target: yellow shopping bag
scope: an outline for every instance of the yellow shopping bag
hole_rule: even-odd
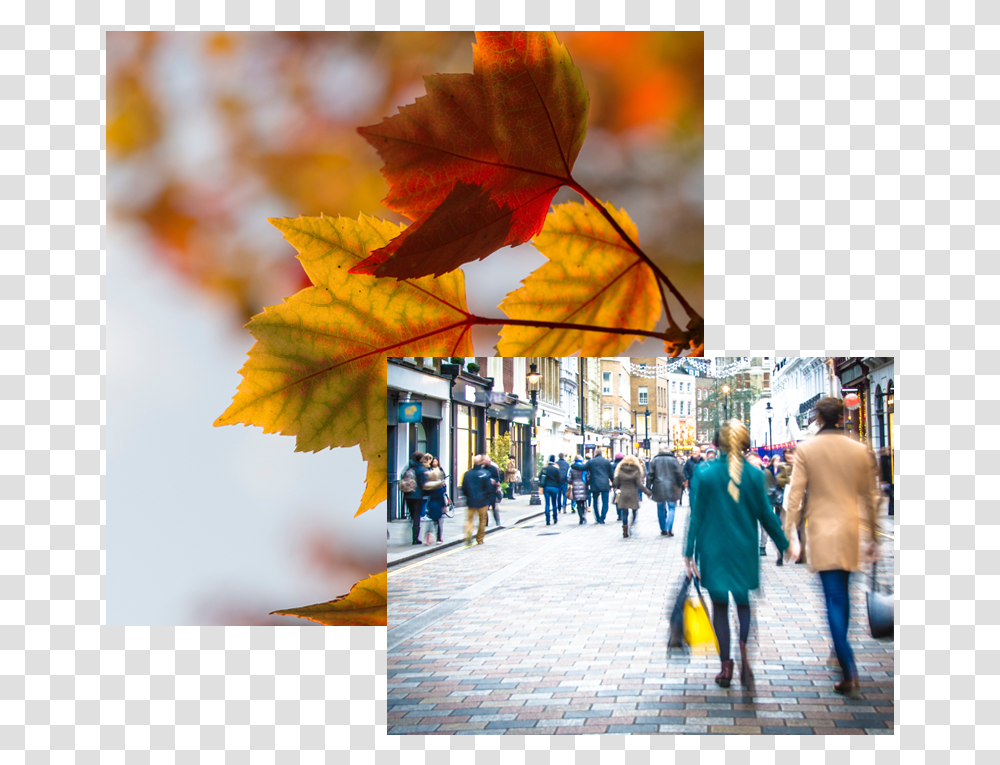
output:
[[[694,651],[707,651],[713,647],[718,654],[719,647],[697,578],[695,582],[697,594],[697,598],[688,598],[684,605],[684,640]]]

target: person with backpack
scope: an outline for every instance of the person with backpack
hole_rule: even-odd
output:
[[[412,545],[421,544],[419,537],[420,532],[421,514],[424,502],[424,494],[423,490],[427,477],[427,468],[423,465],[424,453],[417,451],[412,454],[409,462],[400,479],[399,486],[404,495],[404,500],[409,514],[412,527]]]
[[[551,455],[547,465],[541,472],[539,478],[539,485],[543,488],[545,499],[545,507],[546,525],[551,525],[550,518],[550,505],[552,512],[552,522],[558,523],[558,495],[561,485],[560,469],[556,463],[555,455]]]

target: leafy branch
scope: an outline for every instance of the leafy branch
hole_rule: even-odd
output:
[[[426,94],[379,124],[358,131],[380,153],[390,190],[384,204],[414,221],[406,227],[363,215],[356,220],[327,216],[270,219],[292,245],[312,285],[254,317],[246,327],[256,340],[241,371],[243,378],[230,407],[216,420],[216,426],[240,423],[295,437],[297,452],[359,445],[367,466],[366,486],[357,515],[382,503],[388,487],[385,407],[388,356],[472,356],[471,328],[478,325],[501,325],[497,353],[508,356],[619,355],[637,338],[657,337],[672,356],[703,349],[703,321],[664,273],[638,245],[638,230],[625,211],[599,201],[570,175],[586,133],[589,97],[570,55],[551,32],[479,32],[472,74],[438,74],[425,78]],[[499,304],[504,318],[481,317],[468,311],[462,265],[530,240],[548,259]],[[370,605],[385,618],[385,574],[359,584],[357,598],[284,611],[329,624],[371,623]],[[682,330],[671,315],[664,286],[677,298],[690,320]],[[568,202],[549,209],[556,192],[565,184],[590,203]],[[656,332],[661,309],[667,313],[668,330]]]

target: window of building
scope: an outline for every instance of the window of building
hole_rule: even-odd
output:
[[[611,372],[602,372],[603,386],[603,393],[609,396],[612,392],[611,387]]]
[[[456,404],[456,426],[457,434],[456,465],[460,476],[471,467],[471,460],[478,448],[478,435],[477,418],[467,405]]]
[[[648,404],[648,388],[645,386],[640,386],[638,389],[638,404]]]
[[[677,414],[677,402],[675,399],[672,403],[672,414]]]
[[[691,391],[691,384],[689,381],[687,384],[687,392],[690,393]]]
[[[687,414],[690,415],[691,413],[691,403],[689,400],[687,403]]]
[[[676,381],[671,380],[671,390],[672,392],[676,392]]]
[[[603,427],[609,428],[612,427],[612,407],[603,407]]]

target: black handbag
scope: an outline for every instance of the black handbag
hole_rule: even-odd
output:
[[[876,562],[872,561],[871,588],[866,594],[867,610],[870,632],[873,638],[879,638],[892,637],[894,633],[894,593],[880,592],[876,576]]]
[[[678,590],[670,618],[670,631],[668,639],[668,648],[682,647],[684,636],[683,621],[683,611],[692,579],[690,575],[685,576]]]

